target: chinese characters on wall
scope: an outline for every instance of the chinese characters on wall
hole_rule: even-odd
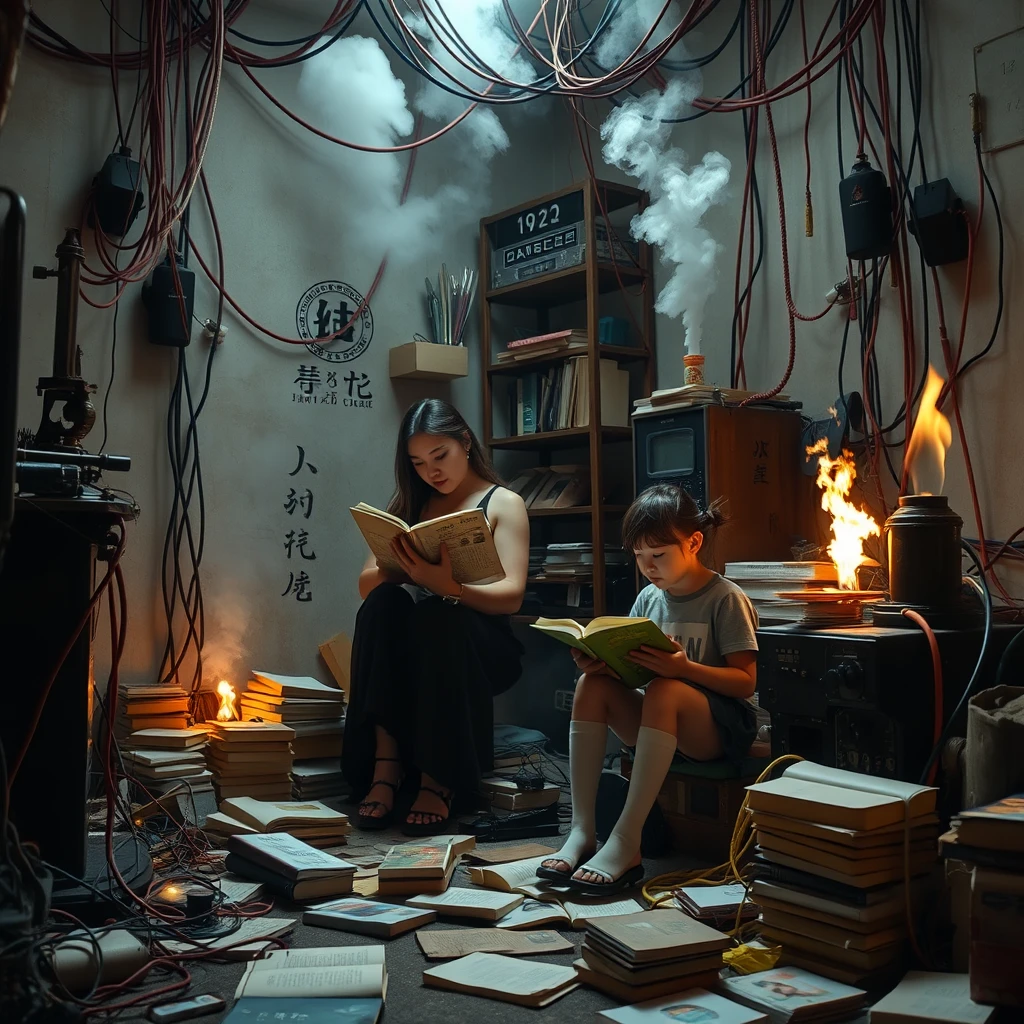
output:
[[[359,373],[351,369],[346,374],[334,369],[323,369],[315,364],[300,364],[293,382],[295,389],[292,394],[293,403],[308,405],[325,405],[359,409],[372,409],[371,379],[365,372]]]
[[[318,472],[317,467],[307,459],[304,448],[297,445],[297,459],[295,467],[288,475],[291,480],[282,508],[289,518],[288,527],[283,536],[283,548],[289,564],[289,578],[281,597],[293,597],[297,602],[306,603],[313,601],[312,580],[310,576],[311,563],[316,561],[316,555],[309,530],[314,508],[314,492],[309,485]]]

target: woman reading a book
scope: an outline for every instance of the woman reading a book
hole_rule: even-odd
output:
[[[576,685],[570,729],[572,828],[558,855],[543,862],[537,874],[592,894],[614,892],[643,878],[640,848],[641,830],[677,751],[694,761],[745,757],[756,734],[756,713],[749,702],[756,688],[757,614],[741,589],[702,564],[699,557],[706,533],[727,521],[718,501],[702,512],[684,489],[663,483],[647,489],[629,507],[623,521],[623,548],[634,553],[640,570],[650,583],[638,596],[629,615],[650,619],[671,639],[674,651],[662,651],[646,645],[630,652],[628,658],[655,675],[644,691],[626,687],[606,665],[572,649],[573,658],[582,673]],[[605,755],[609,725],[622,742],[636,748],[625,808],[601,850],[595,854],[595,801]]]
[[[510,616],[520,608],[525,590],[529,543],[529,523],[523,498],[502,486],[483,449],[461,414],[447,402],[430,398],[414,404],[405,414],[400,429],[395,464],[396,491],[386,511],[412,525],[466,509],[483,508],[505,576],[496,582],[474,585],[455,582],[448,548],[442,544],[438,565],[421,558],[406,534],[395,537],[386,568],[372,554],[359,577],[360,606],[353,639],[352,682],[342,761],[344,773],[355,793],[364,795],[356,821],[363,828],[384,828],[393,820],[399,788],[405,776],[418,771],[420,787],[402,826],[407,835],[430,835],[444,831],[454,794],[473,794],[481,774],[491,769],[493,757],[493,696],[510,688],[520,676],[522,647],[512,633]]]

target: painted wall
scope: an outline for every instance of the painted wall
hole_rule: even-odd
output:
[[[452,269],[476,265],[479,217],[552,189],[552,159],[537,126],[538,113],[503,118],[513,140],[510,152],[496,161],[490,183],[461,129],[419,153],[410,201],[418,201],[453,183],[468,188],[471,200],[462,208],[447,207],[445,222],[412,259],[400,246],[371,303],[374,335],[367,350],[349,363],[333,364],[317,358],[302,346],[270,341],[227,312],[228,338],[215,354],[210,395],[199,429],[207,523],[202,575],[206,620],[208,679],[242,679],[251,667],[329,678],[316,646],[342,629],[350,632],[358,604],[355,580],[366,550],[347,509],[360,499],[382,505],[391,494],[395,437],[402,412],[414,399],[430,394],[451,398],[477,426],[481,407],[476,310],[470,320],[470,376],[448,386],[388,379],[388,349],[429,331],[423,308],[424,276],[435,278],[442,260]],[[324,280],[341,280],[365,295],[385,249],[350,201],[352,164],[371,165],[379,156],[340,154],[272,109],[236,67],[225,66],[217,116],[205,163],[226,253],[226,288],[248,314],[281,335],[296,337],[296,308],[306,289]],[[130,602],[130,626],[121,679],[150,683],[158,669],[166,634],[160,583],[161,553],[172,491],[166,444],[166,413],[178,352],[147,342],[139,284],[132,284],[121,299],[117,328],[116,376],[109,398],[108,452],[132,456],[133,470],[106,483],[129,490],[141,507],[140,519],[129,526],[124,564]],[[90,182],[117,139],[108,73],[48,58],[27,48],[0,144],[0,180],[24,194],[28,208],[27,263],[49,265],[66,226],[77,224]],[[19,422],[35,429],[42,409],[34,385],[52,361],[54,285],[25,276]],[[98,413],[106,396],[113,341],[113,312],[81,305],[78,336],[86,378],[100,386],[95,397]],[[35,7],[41,17],[83,48],[108,49],[106,21],[99,6],[70,0],[41,0]],[[237,23],[243,31],[269,38],[294,38],[316,28],[315,13],[259,3]],[[259,72],[259,77],[282,101],[308,114],[297,94],[298,67]],[[196,323],[186,357],[194,396],[201,392],[209,346]],[[190,222],[199,248],[212,268],[216,255],[208,215],[198,199]],[[201,321],[216,315],[216,292],[193,259],[197,273],[195,314]],[[286,534],[306,530],[310,560],[285,550]],[[311,581],[310,602],[282,592],[304,570]],[[102,684],[108,666],[103,627],[98,635],[97,680]],[[286,508],[291,489],[301,498],[312,492],[312,507]],[[135,78],[122,76],[122,106],[130,108]],[[100,417],[85,446],[97,451],[103,432]],[[136,24],[130,4],[120,4],[124,25]],[[96,302],[113,299],[113,287],[91,293]],[[364,408],[348,401],[352,399],[373,395]],[[307,463],[294,474],[302,446]],[[370,33],[373,25],[357,23],[354,31]]]

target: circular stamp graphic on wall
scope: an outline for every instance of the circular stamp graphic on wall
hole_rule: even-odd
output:
[[[349,285],[340,281],[323,281],[312,286],[303,294],[296,308],[296,325],[299,337],[306,341],[306,350],[319,358],[332,363],[344,363],[355,359],[364,353],[369,346],[373,335],[373,319],[371,310],[361,294]]]

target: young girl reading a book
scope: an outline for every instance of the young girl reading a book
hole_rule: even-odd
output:
[[[362,828],[385,828],[393,820],[399,787],[406,776],[418,771],[420,785],[402,828],[409,835],[430,835],[444,830],[455,792],[472,794],[482,773],[492,768],[493,722],[492,697],[512,686],[520,676],[522,647],[512,634],[510,615],[519,610],[525,590],[529,547],[529,524],[523,498],[503,486],[466,421],[454,407],[436,398],[416,402],[402,418],[395,461],[396,490],[387,510],[410,525],[465,509],[483,508],[506,576],[483,586],[455,582],[447,549],[442,545],[439,565],[426,562],[403,534],[391,546],[402,573],[382,568],[371,554],[359,578],[360,606],[353,639],[351,690],[342,760],[344,773],[354,793],[363,795],[356,820]]]
[[[612,892],[641,880],[640,833],[677,750],[692,760],[743,759],[756,735],[755,712],[750,702],[756,683],[756,613],[741,589],[701,563],[699,555],[707,533],[727,520],[718,501],[702,512],[687,491],[666,483],[645,490],[628,509],[623,522],[623,547],[635,554],[640,571],[651,583],[637,597],[630,616],[650,618],[674,642],[674,652],[661,651],[645,646],[629,654],[630,659],[655,674],[644,692],[625,687],[605,665],[574,649],[572,654],[582,674],[577,683],[570,727],[572,828],[558,855],[544,862],[537,874],[592,894]],[[622,741],[636,750],[625,806],[605,845],[595,854],[595,801],[605,754],[609,726]]]

